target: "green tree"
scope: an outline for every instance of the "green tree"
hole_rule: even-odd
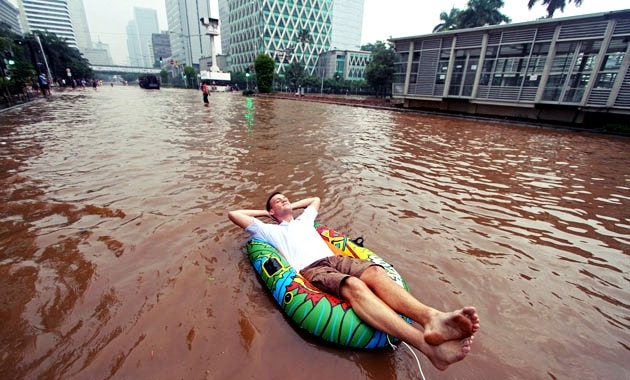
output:
[[[381,41],[377,41],[371,55],[371,59],[366,68],[365,73],[365,77],[370,86],[374,89],[377,95],[381,96],[385,96],[389,93],[392,84],[394,71],[395,54],[391,45],[387,45]]]
[[[470,28],[488,25],[497,25],[503,22],[508,23],[512,20],[498,10],[504,6],[504,0],[469,0],[467,9],[463,10],[457,17],[457,23],[458,29]]]
[[[189,66],[185,66],[184,68],[185,84],[186,88],[196,88],[197,74],[196,70],[193,67]]]
[[[299,30],[299,31],[296,38],[296,43],[300,46],[302,53],[302,55],[301,53],[303,63],[305,64],[304,59],[306,49],[306,45],[308,45],[313,42],[313,38],[311,33],[309,29],[303,29],[303,28]]]
[[[508,24],[512,20],[498,10],[504,6],[504,0],[469,0],[466,9],[462,10],[452,7],[449,13],[443,12],[439,15],[442,22],[434,27],[433,32],[437,32],[444,31],[477,27],[487,25],[497,25],[504,22]]]
[[[559,8],[562,13],[567,3],[567,0],[542,0],[541,3],[543,5],[547,5],[547,17],[552,18],[555,11]],[[529,0],[528,6],[530,10],[539,0]],[[576,6],[580,6],[583,0],[568,0],[568,4],[569,3],[574,2]]]
[[[275,67],[275,62],[272,57],[266,54],[259,54],[254,63],[254,68],[256,75],[256,81],[259,92],[263,93],[267,93],[272,92],[273,88],[274,71]]]
[[[440,19],[442,22],[434,27],[433,32],[438,32],[451,30],[457,28],[458,20],[459,16],[462,11],[458,8],[452,7],[449,13],[443,12],[440,13]]]
[[[369,43],[364,45],[363,45],[359,48],[363,51],[370,51],[370,52],[374,50],[375,45],[373,43]]]
[[[169,74],[167,70],[163,69],[160,72],[160,80],[162,85],[168,84],[168,82]]]
[[[68,79],[66,71],[67,67],[71,69],[71,73],[74,78],[93,78],[93,72],[89,65],[89,61],[82,56],[78,49],[69,46],[66,39],[58,37],[56,34],[48,32],[38,32],[26,36],[27,39],[34,39],[36,34],[39,36],[51,73],[48,73],[55,79],[60,79],[64,78]]]
[[[304,66],[298,62],[291,62],[287,67],[285,71],[285,78],[293,87],[293,89],[296,89],[298,85],[301,85],[303,80],[305,77],[305,73]]]

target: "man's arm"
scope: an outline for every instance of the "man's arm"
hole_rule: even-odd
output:
[[[303,199],[302,200],[295,202],[291,204],[292,209],[301,209],[310,206],[314,207],[316,211],[318,211],[320,206],[321,201],[319,197],[313,197],[309,198]]]
[[[255,217],[262,217],[264,216],[269,217],[268,211],[264,210],[236,210],[234,211],[230,211],[228,214],[229,219],[235,224],[244,229],[248,227],[249,225],[253,223]]]

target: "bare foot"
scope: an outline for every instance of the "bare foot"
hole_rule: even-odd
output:
[[[448,368],[448,366],[464,359],[470,351],[473,338],[472,336],[461,340],[450,340],[436,346],[433,346],[425,343],[420,349],[436,368],[443,371]]]
[[[478,330],[480,325],[478,316],[474,307],[467,307],[457,311],[446,313],[437,311],[434,317],[424,326],[424,337],[426,342],[433,346],[437,346],[447,341],[454,340],[458,340],[472,336]]]

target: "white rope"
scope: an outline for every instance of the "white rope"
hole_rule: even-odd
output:
[[[412,353],[416,360],[421,376],[423,380],[427,380],[426,379],[423,373],[419,359],[415,352],[407,343],[403,342],[402,342],[409,350]]]
[[[426,380],[426,379],[422,370],[420,362],[418,357],[415,352],[406,342],[402,342],[409,350],[411,352],[415,359],[421,376],[422,380]],[[395,346],[390,340],[388,335],[387,337],[387,341],[390,346],[393,350],[395,350],[399,347]]]

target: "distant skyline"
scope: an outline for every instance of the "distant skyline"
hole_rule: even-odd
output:
[[[439,16],[442,11],[449,12],[452,6],[465,10],[468,0],[453,0],[449,2],[442,2],[410,0],[365,0],[364,22],[362,32],[362,44],[384,41],[391,37],[400,37],[429,34],[435,26],[441,22]],[[129,62],[126,43],[126,25],[133,17],[133,10],[135,6],[155,9],[158,15],[158,23],[161,31],[168,30],[164,0],[83,0],[91,36],[94,42],[101,41],[109,45],[114,64],[125,64]],[[627,9],[620,0],[583,0],[582,6],[578,7],[572,2],[566,6],[564,12],[556,11],[554,18],[558,18],[617,10]],[[530,11],[527,7],[528,0],[504,0],[505,5],[500,11],[511,18],[513,23],[533,21],[546,15],[545,7],[538,5]],[[210,0],[212,17],[219,17],[217,0]],[[17,0],[9,0],[16,4]]]

